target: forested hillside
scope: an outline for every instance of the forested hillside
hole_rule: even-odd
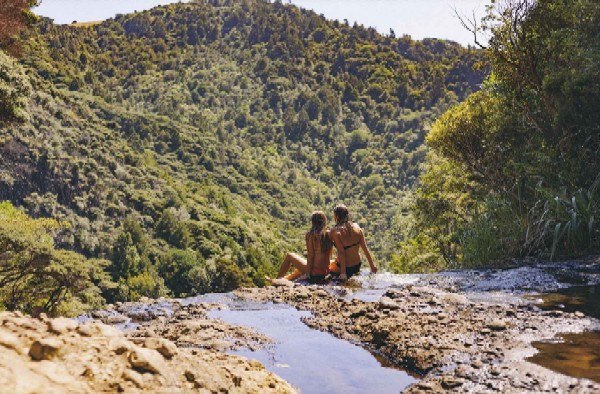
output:
[[[435,38],[416,42],[407,37],[381,36],[373,29],[339,23],[287,4],[249,1],[200,1],[161,7],[84,27],[55,25],[42,19],[25,38],[21,66],[10,65],[2,77],[23,88],[14,108],[21,122],[4,122],[0,130],[0,198],[22,208],[33,218],[50,217],[66,224],[53,231],[57,247],[72,250],[88,258],[107,258],[112,285],[104,278],[95,280],[108,300],[225,290],[244,284],[259,284],[288,250],[301,251],[310,211],[323,208],[329,215],[335,203],[344,202],[364,229],[380,265],[385,265],[398,240],[399,201],[418,176],[425,156],[424,138],[435,118],[479,88],[484,76],[481,52]]]

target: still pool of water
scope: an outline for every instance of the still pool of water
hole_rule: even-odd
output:
[[[554,371],[578,378],[586,378],[600,383],[600,332],[593,331],[574,334],[563,334],[554,341],[550,342],[536,342],[532,344],[539,352],[527,360]],[[534,295],[541,301],[538,305],[542,310],[562,310],[568,312],[581,312],[591,317],[600,318],[600,284],[592,285],[567,287],[556,291]]]
[[[539,342],[532,343],[539,352],[527,360],[560,373],[579,378],[586,378],[600,383],[600,332],[585,332],[577,334],[566,334],[562,335],[562,341],[557,343]]]
[[[538,306],[542,309],[549,310],[560,309],[569,312],[582,312],[586,315],[600,319],[600,284],[595,285],[581,286],[576,286],[560,289],[555,292],[541,294],[535,297],[540,298],[542,302]]]
[[[260,361],[269,370],[275,373],[295,386],[303,393],[398,393],[417,380],[403,371],[382,365],[372,354],[360,347],[334,337],[329,334],[312,329],[301,322],[302,317],[310,316],[309,312],[301,312],[290,306],[238,301],[232,298],[229,302],[229,310],[210,311],[210,316],[234,324],[250,327],[272,338],[276,342],[259,351],[239,350],[231,353]]]

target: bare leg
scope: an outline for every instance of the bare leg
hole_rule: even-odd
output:
[[[301,256],[295,253],[288,253],[284,259],[279,271],[277,278],[281,278],[284,277],[292,266],[303,273],[306,273],[307,267],[307,261]]]
[[[288,280],[293,281],[297,279],[304,274],[303,273],[303,272],[298,269],[295,269],[292,273],[284,277]]]

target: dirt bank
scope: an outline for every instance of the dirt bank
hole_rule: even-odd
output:
[[[101,392],[150,393],[209,392],[250,393],[290,393],[296,391],[289,384],[269,372],[258,362],[205,349],[177,347],[174,343],[147,330],[143,336],[127,338],[120,330],[97,321],[81,323],[70,319],[35,319],[16,312],[0,312],[0,385],[2,392],[19,393],[96,393]]]

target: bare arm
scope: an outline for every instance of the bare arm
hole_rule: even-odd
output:
[[[374,264],[371,254],[366,244],[366,242],[361,228],[360,233],[360,245],[368,261],[372,273],[377,273],[378,269],[377,268]]]
[[[310,276],[311,274],[314,263],[315,255],[315,250],[313,241],[312,237],[310,233],[306,233],[305,237],[307,253],[307,275]]]

